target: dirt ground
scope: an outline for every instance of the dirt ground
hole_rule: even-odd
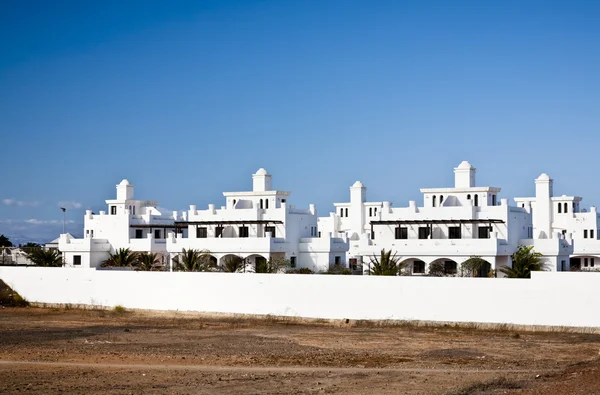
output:
[[[28,308],[0,308],[0,394],[241,394],[366,394],[600,394],[600,334],[545,333],[403,326],[378,327],[355,323],[321,324],[298,324],[273,320],[252,320],[237,318],[211,318],[177,314]]]

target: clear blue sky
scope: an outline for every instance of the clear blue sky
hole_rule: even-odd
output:
[[[583,196],[585,205],[600,204],[600,186],[597,180],[600,114],[600,1],[261,1],[51,1],[7,0],[0,2],[0,125],[4,181],[0,191],[0,232],[13,237],[55,238],[63,227],[59,202],[68,202],[69,230],[80,235],[84,209],[102,210],[105,199],[113,197],[115,184],[127,177],[136,187],[136,198],[160,200],[161,206],[176,209],[224,202],[220,192],[251,189],[251,174],[261,166],[273,173],[275,188],[292,191],[291,203],[302,207],[314,202],[322,216],[332,210],[332,202],[348,200],[348,187],[358,178],[367,185],[369,200],[389,200],[402,207],[411,199],[420,200],[419,187],[453,186],[452,168],[465,159],[478,168],[478,184],[502,187],[503,198],[534,194],[533,179],[545,171],[555,179],[555,193]]]

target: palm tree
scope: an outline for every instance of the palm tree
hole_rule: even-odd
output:
[[[368,272],[370,275],[387,276],[397,276],[401,271],[406,263],[400,263],[397,258],[395,254],[392,255],[392,251],[390,250],[386,252],[383,248],[379,257],[374,254],[371,258]]]
[[[179,271],[184,271],[188,272],[195,271],[217,271],[217,264],[212,257],[210,251],[207,250],[183,249],[183,253],[173,259],[174,263],[174,270]]]
[[[517,250],[512,256],[512,267],[510,268],[505,266],[499,269],[500,271],[510,278],[531,278],[531,271],[542,271],[545,269],[545,265],[541,260],[542,254],[538,252],[533,252],[533,246],[525,247],[527,246],[520,245]]]
[[[135,264],[136,266],[136,270],[146,271],[150,271],[154,269],[158,265],[161,263],[161,258],[159,254],[150,252],[141,252],[136,255],[136,260]]]
[[[40,266],[49,267],[60,267],[63,263],[61,255],[55,250],[45,250],[41,247],[37,247],[32,249],[27,255],[30,260],[35,264]]]
[[[131,267],[135,265],[136,261],[136,254],[132,252],[129,248],[120,248],[113,254],[109,254],[109,258],[102,263],[102,267]]]
[[[243,270],[246,263],[246,260],[236,255],[228,255],[224,260],[222,268],[223,272],[234,273],[238,273]]]

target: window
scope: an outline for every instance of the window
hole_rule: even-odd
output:
[[[197,228],[196,237],[199,238],[207,238],[207,228],[205,227],[199,227]]]
[[[497,203],[497,199],[496,195],[492,195],[492,206],[496,206]]]
[[[595,263],[594,265],[594,258],[590,258],[590,267],[594,267]]]
[[[430,234],[430,228],[428,227],[419,227],[418,230],[418,238],[421,239],[428,239]]]
[[[474,196],[474,206],[478,206],[478,196],[476,193]]]
[[[335,256],[334,259],[334,264],[337,265],[341,265],[341,257],[339,256]]]
[[[268,209],[269,207],[269,200],[267,199],[265,199],[265,208]]]
[[[484,227],[479,227],[478,230],[478,238],[481,239],[486,239],[490,238],[490,227],[486,226]]]
[[[395,230],[395,239],[408,239],[408,228],[404,227],[396,227]]]
[[[247,226],[241,226],[238,228],[239,232],[239,237],[242,238],[247,238],[249,234],[249,230]]]
[[[469,194],[467,194],[467,200],[471,200],[471,195]]]
[[[374,214],[372,214],[372,209],[370,206],[369,211],[369,215],[370,217]]]
[[[443,195],[440,195],[439,203],[441,207],[444,199]]]
[[[460,239],[461,237],[461,227],[459,226],[453,226],[448,228],[449,230],[449,239]]]
[[[286,203],[286,199],[281,199],[282,204],[283,203]]]
[[[260,209],[263,209],[263,199],[260,199],[259,204]]]
[[[290,257],[290,266],[291,268],[295,268],[296,266],[296,258],[297,257],[294,256]]]
[[[346,208],[345,211],[345,217],[348,217],[348,208]]]
[[[351,270],[355,271],[357,270],[358,262],[357,258],[350,258],[349,261],[349,265],[351,269]]]
[[[588,258],[584,258],[584,267],[588,267]]]
[[[340,208],[340,217],[343,217],[344,209],[342,208]]]
[[[135,206],[133,206],[133,215],[135,215]]]
[[[111,206],[110,209],[110,214],[112,215],[116,215],[117,213],[117,207],[115,206]]]
[[[433,207],[436,207],[436,198],[435,194],[432,198],[432,203]]]
[[[588,238],[588,230],[583,230],[583,236],[584,238]]]
[[[216,238],[222,237],[223,231],[223,227],[221,226],[217,226],[215,229],[215,237],[218,237]]]
[[[374,240],[375,238],[375,232],[373,231],[371,231],[371,240]]]
[[[558,203],[558,213],[561,214],[562,212],[562,203]]]
[[[425,272],[425,264],[423,261],[415,260],[413,264],[413,273],[420,274],[424,274]]]
[[[374,210],[374,215],[377,216],[377,207],[375,207]]]
[[[563,229],[562,231],[562,235],[565,236],[567,231]]]
[[[564,204],[564,213],[567,213],[568,211],[568,206],[566,202]]]
[[[154,238],[156,239],[160,239],[161,237],[161,231],[159,229],[155,229],[154,232]]]
[[[320,239],[321,235],[321,231],[318,232],[318,236]]]
[[[590,238],[593,239],[594,237],[594,230],[592,229],[588,232],[590,232]]]
[[[81,264],[81,255],[74,255],[73,258],[73,265],[76,266],[80,266]]]
[[[143,238],[143,230],[141,229],[136,229],[135,234],[135,238],[138,239],[139,239]]]
[[[275,228],[275,226],[265,226],[265,235],[270,232],[271,233],[273,238],[276,237]]]
[[[236,203],[236,199],[233,199],[233,205],[234,207]]]
[[[445,261],[444,264],[444,274],[448,275],[452,275],[457,273],[457,263],[453,261]]]

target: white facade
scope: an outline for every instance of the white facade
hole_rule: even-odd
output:
[[[295,267],[324,271],[334,264],[367,270],[371,257],[379,254],[382,249],[392,250],[401,261],[406,261],[409,273],[416,275],[426,274],[432,262],[441,262],[449,274],[459,271],[462,263],[475,255],[489,262],[489,270],[511,265],[511,256],[520,245],[532,246],[541,253],[549,271],[568,271],[571,264],[590,270],[600,265],[599,219],[595,207],[587,211],[580,208],[581,198],[572,196],[553,197],[553,180],[545,173],[535,180],[535,197],[515,198],[516,206],[509,205],[508,199],[499,198],[500,188],[476,185],[476,169],[464,160],[454,170],[454,187],[424,188],[422,206],[411,200],[406,207],[393,207],[390,201],[372,202],[367,201],[366,188],[359,180],[350,187],[350,202],[334,203],[335,211],[328,216],[318,218],[314,204],[305,209],[298,209],[288,203],[290,193],[273,189],[272,177],[265,169],[259,169],[252,177],[252,191],[224,192],[225,204],[218,208],[213,204],[202,210],[193,205],[186,212],[160,213],[155,202],[134,199],[134,187],[126,179],[116,186],[116,199],[106,200],[108,211],[97,214],[86,211],[83,240],[61,234],[59,249],[64,253],[67,266],[97,267],[113,252],[120,248],[161,253],[167,264],[185,249],[207,250],[221,265],[228,255],[241,256],[253,267],[258,261],[278,257],[289,259]]]

